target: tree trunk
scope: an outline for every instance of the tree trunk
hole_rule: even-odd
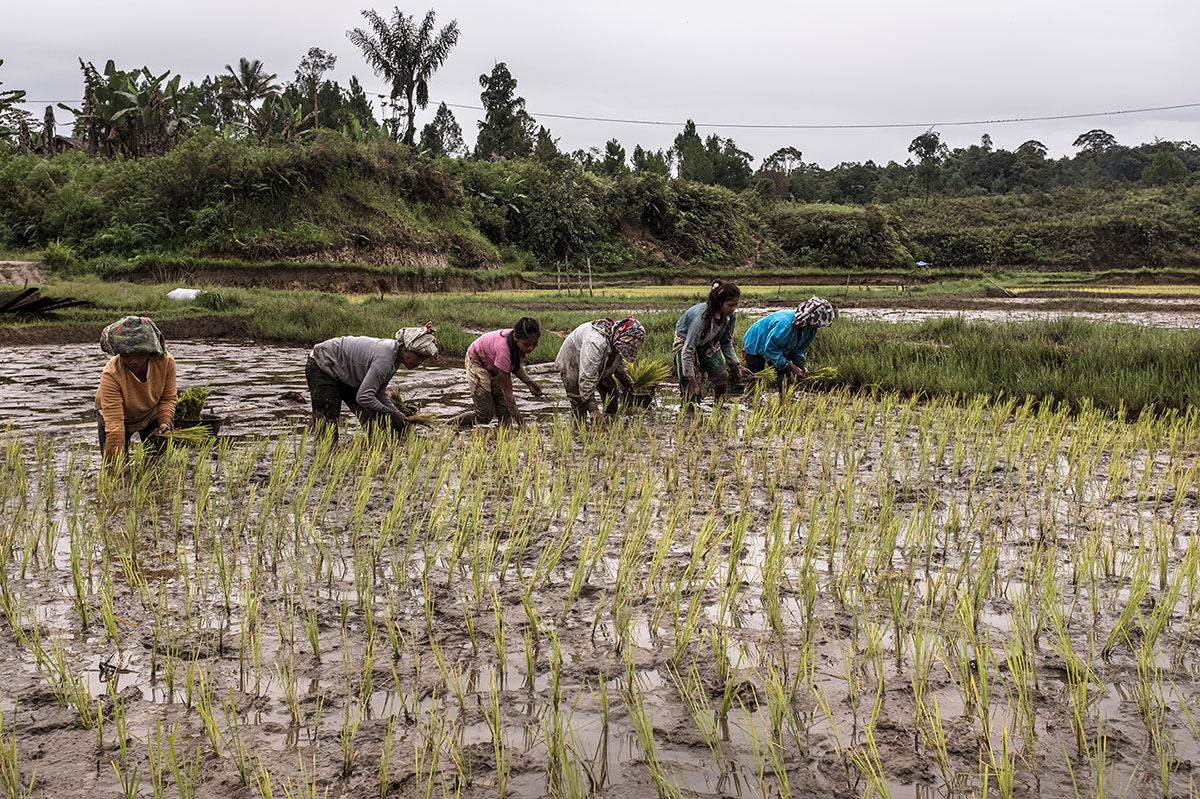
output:
[[[415,132],[415,106],[414,99],[415,83],[408,87],[406,96],[407,106],[407,125],[404,139],[404,143],[410,146],[414,146]]]

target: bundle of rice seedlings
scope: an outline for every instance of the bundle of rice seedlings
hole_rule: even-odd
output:
[[[435,414],[427,412],[419,412],[421,413],[406,414],[408,421],[412,424],[428,427],[434,427],[438,422],[438,418]]]
[[[213,438],[210,429],[203,425],[172,429],[161,436],[170,443],[186,446],[199,446],[203,445]]]
[[[411,417],[418,414],[418,407],[413,401],[405,399],[399,390],[392,388],[387,391],[387,396],[400,412],[406,416]]]
[[[175,419],[193,420],[200,419],[202,411],[209,395],[209,390],[207,386],[193,386],[178,394],[175,410]]]
[[[406,416],[410,423],[428,427],[432,427],[438,422],[438,418],[435,414],[426,412],[419,412],[418,407],[414,401],[404,398],[398,389],[389,389],[387,395],[398,410]]]
[[[838,375],[838,371],[837,367],[831,366],[827,366],[809,370],[807,376],[808,381],[827,381],[836,379]]]
[[[654,359],[640,359],[627,363],[627,371],[633,384],[633,394],[647,394],[653,392],[656,387],[670,376],[672,366],[667,362]]]
[[[773,382],[777,380],[778,376],[776,368],[773,365],[769,364],[762,369],[754,374],[755,379],[767,382]]]

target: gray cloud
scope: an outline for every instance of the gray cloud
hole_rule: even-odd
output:
[[[1189,41],[1200,24],[1200,5],[1169,0],[1085,2],[925,0],[903,3],[862,0],[820,4],[742,0],[738,2],[571,2],[453,0],[437,4],[439,23],[458,19],[461,42],[430,84],[434,101],[479,105],[478,78],[498,61],[507,61],[530,110],[569,150],[600,146],[615,137],[631,152],[635,144],[654,149],[669,147],[682,122],[765,125],[927,123],[1067,114],[1199,102],[1192,79],[1200,66],[1200,50]],[[32,100],[78,102],[81,82],[76,59],[179,72],[188,81],[219,73],[242,56],[261,59],[269,70],[288,80],[308,46],[321,46],[340,58],[334,76],[343,82],[356,73],[369,91],[387,92],[344,35],[362,22],[359,2],[212,2],[188,5],[131,0],[118,9],[72,0],[52,7],[21,3],[5,10],[5,31],[0,34],[0,79],[8,89],[25,89]],[[1046,143],[1054,156],[1072,152],[1071,143],[1080,132],[1101,126],[1129,145],[1160,138],[1195,140],[1200,126],[1200,108],[1089,119],[939,128],[947,145],[966,146],[988,132],[997,146],[1012,148],[1033,137]],[[904,161],[907,144],[922,128],[870,130],[754,130],[731,128],[701,130],[730,137],[759,160],[780,146],[796,146],[808,159],[828,167],[845,160]],[[545,113],[671,121],[671,126],[638,126],[546,118]],[[455,107],[467,140],[473,140],[479,113]],[[404,8],[421,15],[427,6]],[[392,6],[375,5],[385,15]]]

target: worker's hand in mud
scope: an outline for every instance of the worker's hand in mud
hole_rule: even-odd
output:
[[[807,377],[807,370],[794,364],[789,364],[788,369],[789,374],[790,374],[797,379],[803,379]]]
[[[737,368],[737,373],[739,378],[744,381],[748,381],[754,379],[754,374],[750,369],[740,364]]]
[[[161,423],[152,435],[155,436],[162,436],[171,431],[173,428],[171,423]]]
[[[394,426],[401,428],[406,427],[409,423],[407,416],[399,411],[397,411],[391,415],[391,419]]]
[[[697,377],[693,376],[688,379],[688,385],[689,393],[694,396],[698,396],[700,393],[700,384]]]
[[[535,381],[531,381],[528,385],[530,391],[533,397],[541,397],[543,394],[543,390],[540,385]]]

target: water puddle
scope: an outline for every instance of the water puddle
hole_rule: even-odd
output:
[[[177,382],[180,389],[201,384],[210,387],[209,410],[226,418],[221,435],[239,436],[270,433],[276,427],[308,424],[311,408],[304,370],[308,352],[306,348],[243,343],[183,341],[169,346],[177,362]],[[96,435],[94,397],[100,374],[110,357],[91,344],[23,345],[20,358],[10,357],[0,377],[0,417],[20,432],[69,434],[93,442]],[[391,385],[426,411],[447,419],[472,408],[462,367],[442,365],[398,372]],[[531,366],[528,371],[545,389],[544,397],[534,398],[520,385],[515,394],[523,412],[536,418],[569,411],[569,404],[552,363]],[[356,424],[345,409],[343,415],[352,429]]]

